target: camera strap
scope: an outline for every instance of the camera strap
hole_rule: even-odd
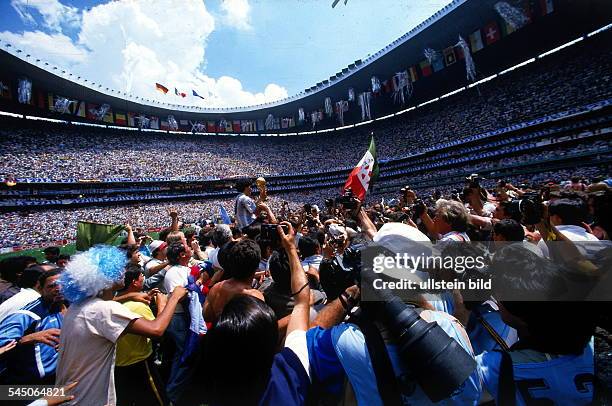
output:
[[[376,378],[378,391],[384,405],[399,406],[403,405],[401,391],[396,377],[382,336],[378,328],[373,322],[357,317],[352,316],[349,320],[349,322],[357,325],[363,333]]]

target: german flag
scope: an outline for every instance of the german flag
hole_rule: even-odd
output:
[[[126,115],[123,113],[116,112],[115,115],[115,123],[119,125],[127,125]]]
[[[157,83],[156,84],[156,90],[164,94],[167,94],[169,90],[167,90],[169,89],[161,84]]]

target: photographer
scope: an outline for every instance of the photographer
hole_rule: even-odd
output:
[[[503,295],[511,300],[497,301],[503,322],[517,330],[519,339],[507,352],[486,351],[476,357],[485,388],[498,404],[505,402],[522,405],[535,403],[585,405],[592,403],[594,392],[594,365],[592,337],[594,330],[594,324],[589,313],[579,302],[557,302],[546,299],[556,296],[567,288],[563,269],[515,244],[502,249],[495,256],[492,264],[493,286],[504,287],[495,293],[496,297]],[[571,335],[568,331],[568,320],[571,320]],[[528,301],[515,301],[518,297]]]
[[[385,298],[380,302],[359,303],[360,289],[356,286],[349,286],[331,296],[332,300],[319,312],[314,322],[315,327],[307,332],[310,361],[313,376],[319,383],[319,399],[327,399],[331,403],[353,398],[361,405],[373,405],[430,404],[435,403],[418,383],[414,365],[406,365],[402,354],[405,348],[400,346],[396,332],[398,318],[381,309],[398,300]],[[413,306],[410,310],[419,315],[421,322],[435,322],[444,331],[445,337],[459,347],[465,356],[473,360],[474,356],[466,331],[456,319],[447,313]],[[445,401],[458,404],[476,404],[480,396],[480,380],[476,370],[472,369],[467,378],[452,393]],[[401,244],[405,244],[405,235],[393,227],[386,227],[390,230],[383,230],[384,236],[373,235],[374,239],[385,243],[393,240]],[[351,316],[348,321],[344,321],[347,315]],[[417,231],[410,227],[402,226],[408,229]],[[332,289],[326,289],[329,295]]]
[[[469,219],[467,210],[461,203],[448,200],[441,199],[436,202],[436,212],[433,221],[425,210],[420,217],[427,229],[429,234],[434,240],[445,241],[451,241],[466,242],[471,240],[466,233],[468,229]]]

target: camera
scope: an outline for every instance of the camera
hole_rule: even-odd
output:
[[[538,193],[531,192],[523,194],[519,199],[512,200],[509,204],[506,210],[511,213],[516,213],[521,215],[521,221],[526,225],[532,225],[537,224],[541,220],[543,213],[543,203],[541,197]]]
[[[277,224],[261,224],[260,240],[263,242],[268,242],[274,245],[278,244],[280,241],[280,237],[277,230]],[[287,226],[281,223],[281,226],[284,232],[286,233],[290,232]]]
[[[388,326],[397,341],[400,358],[410,371],[415,371],[414,377],[430,400],[437,402],[450,396],[459,386],[463,384],[476,367],[475,360],[452,338],[435,322],[427,322],[421,318],[415,308],[404,303],[390,292],[385,290],[377,290],[378,300],[361,303],[362,316],[364,320],[381,320]],[[322,262],[319,270],[320,281],[330,300],[340,296],[347,288],[356,284],[372,284],[374,276],[369,270],[362,274],[361,253],[369,244],[355,244],[345,250],[344,254]]]
[[[477,174],[471,174],[471,175],[465,178],[466,182],[469,188],[480,188],[480,181],[485,180]]]
[[[347,187],[344,191],[344,192],[342,196],[336,199],[336,203],[342,205],[344,209],[351,210],[355,209],[359,203],[359,201],[354,195],[351,189]]]
[[[320,281],[323,288],[327,295],[329,300],[335,299],[349,287],[360,283],[361,265],[361,250],[368,246],[365,244],[356,244],[349,247],[345,250],[343,255],[337,255],[330,259],[322,260],[319,270]]]

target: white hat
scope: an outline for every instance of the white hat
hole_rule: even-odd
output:
[[[374,236],[373,241],[378,244],[395,253],[413,253],[413,251],[419,251],[419,253],[414,252],[415,256],[420,254],[431,255],[431,250],[430,239],[418,229],[403,223],[392,222],[384,224]]]
[[[160,240],[153,240],[149,245],[148,247],[151,253],[152,253],[163,245],[167,245],[166,244],[164,241]]]

